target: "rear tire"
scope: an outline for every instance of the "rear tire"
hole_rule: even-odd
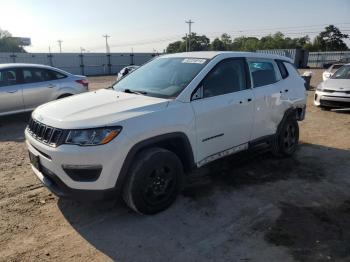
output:
[[[130,171],[128,179],[125,184],[123,190],[123,199],[130,208],[141,214],[154,214],[164,210],[170,206],[175,200],[181,187],[183,174],[183,169],[182,164],[176,154],[168,150],[160,148],[150,148],[144,150],[137,155]]]
[[[297,148],[299,140],[299,128],[298,123],[294,115],[290,115],[282,122],[273,140],[272,145],[272,152],[275,156],[282,157],[287,157],[293,155]]]

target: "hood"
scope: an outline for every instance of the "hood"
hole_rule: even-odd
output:
[[[141,95],[124,93],[108,89],[103,89],[94,92],[90,92],[77,95],[50,102],[39,107],[33,112],[33,117],[44,124],[59,128],[65,128],[69,129],[78,128],[85,128],[102,126],[111,124],[115,124],[123,120],[144,114],[146,114],[161,110],[167,106],[169,100]]]
[[[350,91],[350,79],[333,79],[331,78],[322,83],[322,88],[327,89],[338,91]]]

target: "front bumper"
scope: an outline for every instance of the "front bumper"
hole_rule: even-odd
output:
[[[106,145],[85,147],[73,145],[61,145],[55,148],[44,144],[34,138],[25,129],[26,144],[28,149],[34,156],[38,157],[40,164],[40,170],[36,167],[32,165],[34,172],[41,182],[45,185],[55,194],[61,197],[70,197],[77,198],[76,195],[84,195],[95,194],[97,198],[101,197],[97,195],[104,195],[114,191],[116,187],[116,183],[130,145],[129,139],[121,134],[115,139]],[[71,176],[67,174],[66,166],[101,166],[102,170],[96,180],[91,181],[89,179],[78,181]]]
[[[335,108],[350,108],[350,94],[349,94],[342,92],[332,92],[334,93],[324,92],[316,90],[314,97],[314,104],[315,106],[319,106]]]
[[[40,171],[32,165],[32,168],[38,179],[54,194],[60,198],[64,198],[80,200],[95,200],[110,199],[117,195],[117,192],[115,188],[108,189],[104,190],[88,190],[76,189],[68,187],[59,177],[43,166]]]

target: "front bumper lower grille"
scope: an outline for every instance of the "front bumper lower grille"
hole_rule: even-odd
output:
[[[342,101],[338,101],[326,100],[320,99],[320,105],[323,106],[333,108],[350,108],[350,102]]]

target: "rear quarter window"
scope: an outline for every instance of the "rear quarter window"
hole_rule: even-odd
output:
[[[55,80],[62,79],[68,77],[64,74],[53,70],[47,70],[50,76],[51,80]]]
[[[282,79],[284,79],[288,77],[289,75],[288,71],[286,67],[283,62],[284,61],[278,60],[276,60],[277,65],[279,69]]]

